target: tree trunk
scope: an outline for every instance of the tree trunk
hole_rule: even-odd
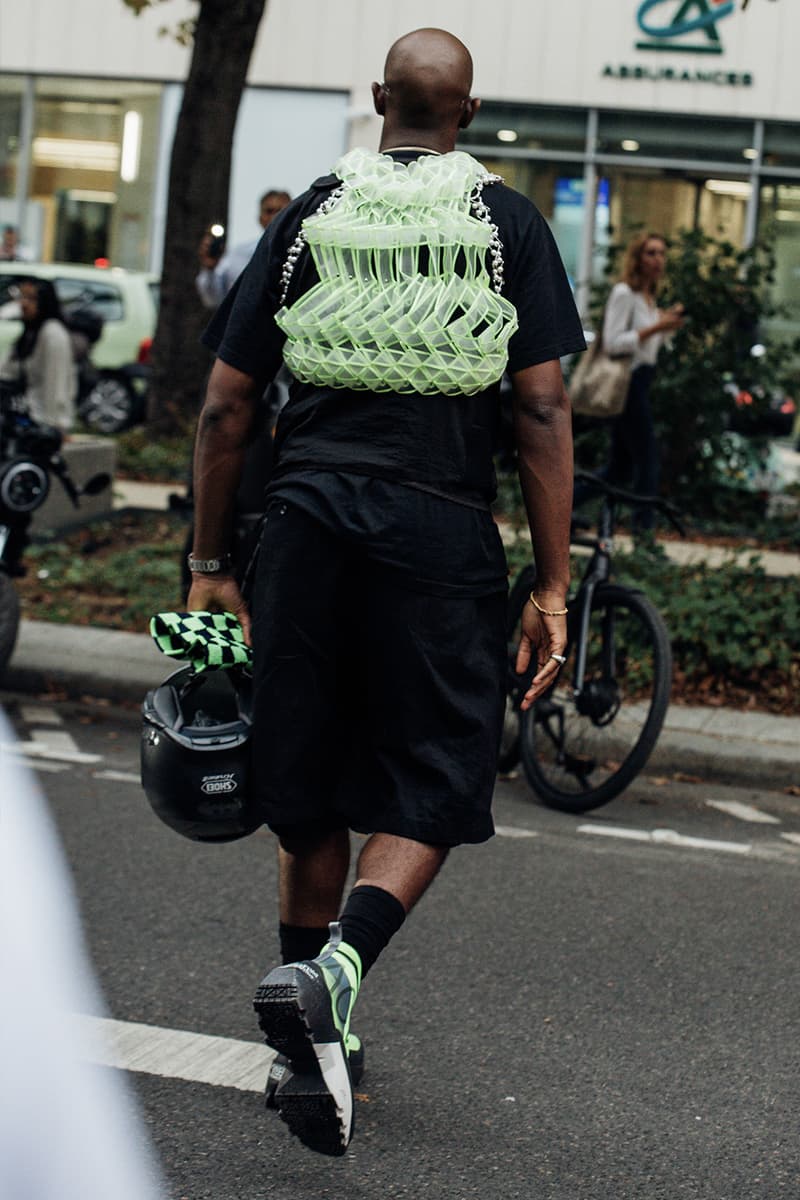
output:
[[[192,425],[199,409],[210,356],[197,341],[211,313],[199,301],[194,280],[199,269],[198,247],[203,234],[216,221],[226,226],[233,134],[251,55],[267,0],[201,0],[191,63],[176,128],[171,159],[160,308],[152,355],[153,376],[149,412],[150,422],[160,431],[185,431]]]

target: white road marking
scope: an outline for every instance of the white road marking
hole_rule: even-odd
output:
[[[75,740],[70,733],[60,730],[39,730],[33,729],[31,733],[33,744],[41,746],[46,750],[54,754],[71,756],[79,752],[79,748]]]
[[[656,829],[651,831],[589,824],[578,827],[578,832],[658,844],[664,844],[684,848],[710,850],[740,854],[749,854],[752,850],[752,845],[748,843],[739,843],[687,836],[668,829]]]
[[[269,1068],[275,1056],[274,1051],[262,1044],[105,1018],[77,1014],[70,1019],[77,1024],[76,1033],[86,1045],[85,1053],[91,1062],[119,1069],[252,1092],[263,1092]]]
[[[92,773],[95,778],[109,781],[131,783],[137,785],[141,785],[141,775],[129,772],[110,770],[96,771]]]
[[[30,759],[21,754],[16,754],[12,753],[8,756],[11,760],[28,768],[43,773],[59,773],[70,769],[68,764],[62,763],[44,761],[39,759]],[[0,747],[4,752],[6,747]]]
[[[738,801],[718,800],[706,800],[705,804],[740,820],[753,823],[772,824],[781,824],[780,819],[770,814],[764,812],[753,806]]]
[[[46,759],[79,764],[83,763],[87,764],[103,762],[102,756],[82,753],[76,750],[59,749],[43,742],[34,740],[29,742],[9,743],[0,743],[0,750],[11,753],[19,753],[30,759]]]
[[[498,836],[512,838],[535,838],[539,836],[538,832],[520,827],[501,825],[495,825],[495,832]]]
[[[40,707],[29,705],[22,705],[20,709],[20,714],[23,720],[29,726],[46,725],[50,726],[63,724],[63,718],[55,709],[47,707]]]
[[[578,826],[578,832],[645,842],[651,842],[651,837],[649,831],[612,826],[603,826],[591,824]]]
[[[788,832],[781,832],[780,837],[790,843],[800,846],[800,833]]]

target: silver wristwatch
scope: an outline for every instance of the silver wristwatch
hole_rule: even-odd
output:
[[[190,554],[186,557],[190,572],[208,575],[222,573],[229,570],[232,564],[232,559],[230,554],[226,554],[221,557],[213,558],[197,558]]]

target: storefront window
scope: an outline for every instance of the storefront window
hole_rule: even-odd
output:
[[[603,168],[609,182],[609,231],[613,242],[626,242],[635,231],[646,229],[670,236],[682,228],[694,227],[698,200],[698,190],[702,185],[688,180],[665,177],[659,172],[627,172],[620,168]]]
[[[629,154],[633,163],[636,158],[682,159],[728,162],[740,167],[748,163],[753,146],[754,129],[752,121],[724,120],[711,117],[692,117],[670,114],[601,111],[599,115],[597,151],[601,154]]]
[[[143,269],[147,266],[151,204],[156,163],[161,86],[149,84],[45,78],[37,81],[30,196],[39,217],[37,258],[89,264],[101,259],[118,266]]]
[[[574,283],[578,273],[585,205],[584,186],[584,167],[579,163],[548,163],[539,160],[492,158],[482,153],[481,160],[488,170],[501,176],[506,184],[530,198],[550,224],[570,279]]]
[[[583,153],[585,149],[587,112],[583,110],[564,108],[514,105],[495,102],[483,102],[478,114],[468,129],[459,134],[459,146],[482,145],[513,146],[518,149],[567,151]]]
[[[625,243],[637,230],[655,231],[671,239],[684,229],[698,229],[715,238],[728,240],[738,247],[744,245],[747,208],[752,187],[747,180],[715,179],[701,175],[676,178],[669,172],[656,170],[638,172],[609,167],[604,169],[608,190],[609,241],[614,244]],[[593,279],[602,277],[603,258],[596,253],[593,265]],[[598,228],[596,240],[599,244],[601,232]]]
[[[20,142],[20,131],[24,82],[21,77],[4,76],[0,78],[0,201],[14,198],[16,194],[17,178],[17,165]],[[4,206],[0,218],[4,222],[11,219],[10,214],[7,218]]]
[[[796,124],[768,122],[765,127],[763,159],[765,165],[769,167],[781,167],[800,168],[800,126]]]
[[[773,322],[772,333],[796,336],[800,325],[800,185],[772,184],[761,188],[760,219],[759,235],[773,238],[776,258],[775,280],[773,290],[773,298],[776,303],[787,308],[787,312]]]

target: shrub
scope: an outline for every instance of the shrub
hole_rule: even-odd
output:
[[[132,479],[162,483],[183,482],[187,480],[193,445],[193,435],[153,435],[152,430],[142,426],[138,426],[116,437],[117,453],[117,470],[120,475]]]
[[[784,712],[800,710],[800,592],[796,581],[768,577],[758,556],[753,554],[746,565],[732,559],[718,568],[703,563],[687,567],[635,553],[614,556],[614,575],[618,581],[641,588],[661,612],[669,630],[675,663],[674,699],[708,699],[737,704],[753,704]]]

